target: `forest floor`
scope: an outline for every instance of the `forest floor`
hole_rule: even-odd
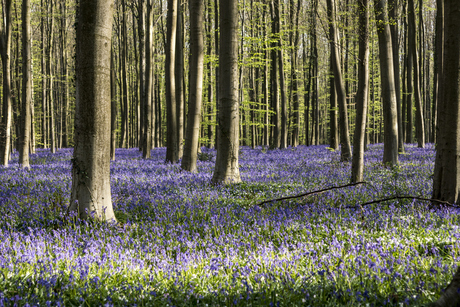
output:
[[[329,150],[325,145],[274,150],[242,148],[240,152],[240,168],[242,183],[225,186],[212,186],[210,181],[214,167],[215,151],[203,148],[196,174],[181,171],[180,165],[164,164],[165,148],[152,150],[152,159],[143,160],[138,149],[118,149],[111,170],[112,199],[119,225],[78,220],[66,214],[71,184],[71,149],[61,149],[55,155],[44,149],[31,156],[31,170],[20,170],[15,153],[10,167],[0,169],[0,306],[113,306],[339,306],[420,306],[435,299],[450,280],[459,259],[460,245],[459,210],[454,208],[431,208],[429,203],[412,199],[387,201],[363,206],[359,204],[378,199],[406,195],[431,198],[435,150],[430,143],[423,150],[407,144],[405,154],[400,155],[400,165],[394,168],[385,167],[381,164],[383,145],[370,145],[365,155],[365,183],[312,195],[257,205],[263,201],[348,184],[351,164],[339,162],[340,153]]]

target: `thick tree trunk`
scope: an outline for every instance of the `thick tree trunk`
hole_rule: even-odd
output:
[[[12,0],[6,0],[4,3],[2,24],[4,28],[0,25],[0,53],[2,60],[3,90],[3,104],[2,117],[0,129],[0,164],[4,166],[8,166],[11,143],[12,115],[11,79],[10,55],[11,49],[11,36],[12,32],[11,15]]]
[[[239,115],[238,92],[238,0],[219,0],[220,11],[226,14],[220,14],[220,24],[221,28],[219,62],[220,75],[219,98],[218,133],[218,147],[214,172],[212,180],[213,184],[237,183],[241,181],[239,171],[238,161],[239,147]]]
[[[200,126],[203,84],[203,69],[204,57],[203,26],[204,20],[203,16],[204,4],[204,0],[189,0],[190,28],[190,78],[189,95],[186,137],[183,158],[181,164],[181,168],[187,171],[194,172],[196,171],[197,156]]]
[[[392,166],[398,164],[398,134],[397,111],[397,105],[395,89],[393,63],[393,57],[391,39],[391,35],[389,27],[386,4],[386,0],[374,0],[377,30],[378,34],[381,81],[383,106],[384,128],[384,147],[383,162]]]
[[[341,152],[341,161],[349,161],[351,158],[351,147],[349,135],[347,107],[346,100],[346,95],[342,76],[338,44],[337,34],[335,26],[335,5],[334,0],[327,0],[328,17],[330,25],[330,39],[332,66],[334,73],[334,79],[337,96],[340,115],[339,117]]]
[[[351,182],[358,182],[363,181],[364,157],[365,134],[367,118],[368,100],[369,74],[369,5],[368,0],[358,0],[359,24],[358,33],[359,31],[359,48],[358,71],[358,85],[356,101],[357,105],[356,114],[356,121],[353,145],[352,169]]]
[[[71,200],[69,209],[76,212],[82,218],[93,217],[100,220],[107,220],[116,221],[112,206],[110,184],[110,110],[111,106],[110,95],[110,67],[113,0],[80,0],[76,41],[76,96],[75,141],[74,156],[72,162],[72,185]]]
[[[31,81],[32,77],[31,68],[31,45],[30,14],[30,0],[24,0],[22,8],[22,72],[22,80],[23,86],[22,97],[21,132],[22,139],[21,141],[19,153],[19,164],[21,164],[23,168],[29,168],[29,156],[30,138],[31,118],[30,109],[31,111],[32,90]]]

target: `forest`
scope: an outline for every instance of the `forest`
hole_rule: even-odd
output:
[[[0,215],[0,306],[425,306],[460,306],[459,228],[460,174],[460,3],[453,0],[141,0],[1,0],[0,47]]]

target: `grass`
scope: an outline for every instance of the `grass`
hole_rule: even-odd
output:
[[[434,153],[432,144],[421,150],[409,144],[406,155],[400,155],[400,165],[391,169],[381,165],[382,145],[374,145],[366,152],[365,185],[330,191],[321,194],[256,206],[257,202],[349,183],[350,164],[338,162],[340,152],[329,151],[326,146],[299,147],[285,150],[241,149],[240,168],[243,183],[226,186],[210,185],[216,152],[203,148],[197,174],[181,172],[178,165],[164,164],[165,148],[152,150],[152,159],[142,160],[137,149],[117,150],[117,160],[111,164],[112,191],[115,213],[123,226],[79,220],[65,214],[70,192],[71,150],[62,149],[56,156],[43,149],[30,158],[35,162],[29,171],[18,169],[16,154],[9,168],[0,168],[0,275],[0,306],[300,306],[421,306],[434,300],[451,279],[459,258],[459,215],[456,209],[432,209],[425,203],[411,200],[386,202],[353,209],[343,208],[376,199],[397,195],[411,195],[430,198],[431,193]]]

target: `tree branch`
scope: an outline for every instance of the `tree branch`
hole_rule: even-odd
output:
[[[355,206],[347,206],[342,208],[346,209],[361,208],[364,206],[372,204],[379,203],[392,200],[403,199],[410,199],[423,201],[427,201],[434,202],[455,208],[460,208],[460,207],[450,203],[449,202],[435,199],[418,197],[410,196],[394,196],[392,197],[371,201],[361,204],[359,204]]]
[[[272,202],[285,200],[290,199],[298,198],[310,195],[322,193],[330,190],[337,189],[364,184],[366,183],[364,182],[356,182],[358,183],[353,183],[340,186],[335,186],[323,189],[310,192],[308,192],[293,196],[289,196],[263,201],[255,205],[256,206],[260,206],[264,204]]]

